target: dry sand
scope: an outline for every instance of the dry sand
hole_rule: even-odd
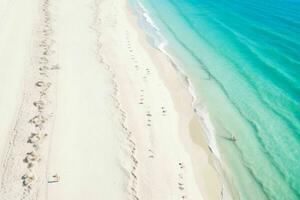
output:
[[[0,0],[0,53],[1,57],[0,72],[0,113],[0,154],[1,158],[0,179],[1,183],[0,200],[27,200],[36,199],[63,200],[67,199],[78,200],[86,199],[91,200],[102,199],[117,200],[130,199],[134,200],[203,199],[221,199],[222,187],[219,176],[212,164],[211,157],[199,124],[191,106],[192,99],[183,81],[164,54],[147,44],[144,33],[137,26],[136,17],[130,13],[126,0],[33,0],[29,2],[18,0]],[[55,174],[61,178],[56,182]]]

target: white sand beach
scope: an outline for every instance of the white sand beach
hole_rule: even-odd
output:
[[[1,158],[0,177],[0,200],[67,200],[96,200],[100,199],[117,200],[173,200],[177,199],[204,200],[222,199],[222,182],[213,165],[211,155],[206,143],[204,135],[192,107],[192,98],[187,89],[184,82],[165,55],[148,44],[145,35],[138,26],[136,17],[131,13],[127,0],[38,0],[27,1],[15,0],[0,0],[0,154]],[[53,176],[57,174],[59,178]]]

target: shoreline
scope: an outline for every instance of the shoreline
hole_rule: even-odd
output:
[[[135,28],[138,33],[140,42],[155,62],[158,58],[157,66],[161,65],[163,69],[158,68],[159,72],[171,94],[174,102],[175,100],[175,108],[179,114],[184,113],[186,119],[182,120],[181,124],[189,124],[189,138],[185,135],[181,133],[180,137],[183,141],[183,146],[184,144],[188,150],[192,146],[197,145],[196,147],[192,147],[196,152],[199,145],[206,155],[207,155],[208,165],[214,169],[208,174],[202,174],[205,178],[200,178],[201,176],[199,172],[197,174],[197,168],[201,166],[199,161],[194,163],[194,170],[198,179],[197,182],[202,189],[206,187],[210,189],[208,193],[212,194],[216,194],[215,196],[205,196],[209,199],[230,199],[231,197],[227,190],[226,181],[221,179],[225,178],[221,166],[217,169],[215,165],[221,165],[221,161],[219,155],[214,152],[209,145],[206,136],[201,119],[201,115],[198,114],[198,109],[193,107],[196,97],[194,94],[192,84],[183,70],[178,66],[170,55],[161,47],[155,47],[147,41],[147,37],[149,37],[138,24],[138,16],[135,15],[132,10],[133,8],[128,1],[127,10],[131,25]],[[204,180],[208,180],[213,178],[209,184],[209,186],[203,186],[206,184],[200,184],[200,179]],[[155,24],[151,24],[158,32],[160,36],[162,35]],[[192,158],[197,156],[199,152],[190,153]],[[222,196],[217,197],[216,187]],[[177,83],[177,88],[172,86],[174,82]],[[183,101],[188,106],[181,106]],[[171,74],[167,72],[171,72],[173,78],[167,77]],[[213,177],[216,171],[218,178]],[[148,13],[146,13],[148,18],[152,21]],[[178,89],[183,91],[178,95]],[[165,64],[160,65],[163,61]],[[171,65],[172,69],[169,69]]]

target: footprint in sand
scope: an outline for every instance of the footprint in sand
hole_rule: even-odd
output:
[[[143,94],[140,94],[140,99],[139,104],[144,104],[144,93],[143,95],[144,90],[140,90],[140,92]]]
[[[36,152],[32,151],[32,152],[27,153],[23,161],[26,163],[30,163],[37,162],[41,161],[40,157]]]
[[[154,158],[154,154],[153,150],[149,149],[148,148],[148,152],[151,154],[147,157],[151,158]]]
[[[147,123],[148,121],[147,126],[149,126],[150,128],[151,124],[151,119],[150,119],[152,116],[150,112],[151,111],[147,111],[146,118],[147,116]]]
[[[36,101],[34,101],[33,104],[37,109],[38,107],[38,111],[40,112],[45,108],[45,104],[44,101],[40,100]]]
[[[23,182],[22,182],[24,187],[28,187],[30,189],[32,185],[36,179],[36,177],[34,173],[30,171],[28,171],[28,172],[24,174],[21,178]]]
[[[161,107],[163,117],[164,116],[166,116],[167,110],[166,111],[165,107]]]
[[[45,84],[43,81],[39,81],[34,84],[38,87],[42,87],[46,85]]]
[[[182,172],[178,174],[179,180],[178,185],[178,189],[183,192],[184,192],[185,188],[183,181],[184,181],[183,178],[183,172]],[[185,166],[184,168],[184,163],[180,162],[178,163],[180,170],[180,171],[184,170]],[[181,198],[181,199],[185,199],[187,198],[186,195],[182,195]]]
[[[150,75],[151,72],[149,68],[146,68],[146,71],[147,75]]]
[[[48,134],[38,133],[31,133],[31,135],[29,137],[27,142],[29,143],[36,144],[39,142],[40,142],[48,136]]]
[[[35,127],[40,127],[41,129],[41,126],[45,123],[47,119],[42,115],[38,115],[34,116],[31,120],[30,118],[29,123],[31,123],[35,125]]]

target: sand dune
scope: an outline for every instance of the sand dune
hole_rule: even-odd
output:
[[[0,200],[23,199],[47,199],[51,200],[68,199],[132,199],[136,200],[159,199],[220,199],[222,189],[218,174],[210,163],[209,151],[191,106],[191,98],[184,84],[166,57],[147,43],[145,37],[136,24],[136,18],[129,12],[126,0],[75,0],[71,1],[49,0],[33,1],[29,3],[15,0],[9,9],[0,11],[0,16],[6,16],[4,24],[0,18],[0,49],[1,61],[0,110],[3,114],[0,121],[1,137],[1,177]],[[1,3],[9,7],[9,2],[2,0]]]

